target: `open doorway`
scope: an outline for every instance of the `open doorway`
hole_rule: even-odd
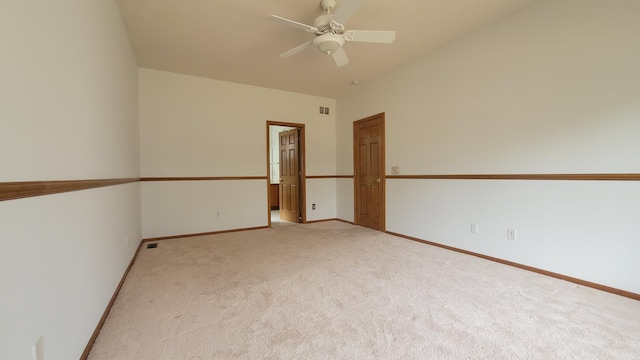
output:
[[[305,203],[305,177],[304,124],[267,121],[267,134],[268,210],[268,227],[306,222]]]

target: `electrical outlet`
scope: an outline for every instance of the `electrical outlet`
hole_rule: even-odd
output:
[[[316,210],[316,204],[312,204],[312,210]]]
[[[507,239],[510,240],[516,240],[516,229],[510,228],[508,229],[507,230]]]
[[[44,360],[43,343],[43,338],[44,337],[40,336],[33,345],[32,348],[32,359],[35,360]]]
[[[476,223],[471,223],[470,229],[471,233],[477,234],[478,232],[478,224]]]

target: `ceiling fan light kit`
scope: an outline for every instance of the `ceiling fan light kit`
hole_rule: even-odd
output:
[[[364,0],[342,0],[340,4],[332,15],[332,11],[337,5],[336,0],[321,0],[320,5],[323,11],[327,13],[319,16],[314,20],[314,26],[309,25],[274,15],[268,18],[285,24],[314,34],[316,38],[306,42],[280,55],[281,58],[286,58],[296,54],[306,49],[312,44],[321,52],[332,56],[337,66],[344,66],[350,62],[343,47],[346,41],[377,43],[390,43],[394,41],[395,37],[395,31],[346,30],[344,25],[351,17],[360,6]]]
[[[313,40],[313,44],[322,52],[326,54],[330,55],[336,52],[343,46],[345,42],[344,38],[336,35],[332,33],[327,33],[317,37],[317,38]]]

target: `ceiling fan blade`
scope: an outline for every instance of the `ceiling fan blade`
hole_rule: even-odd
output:
[[[348,41],[360,42],[381,43],[392,43],[395,39],[396,35],[395,31],[387,31],[365,30],[349,30],[344,33],[344,39]]]
[[[344,24],[351,18],[365,0],[342,0],[333,15],[333,20],[340,24]]]
[[[312,44],[312,40],[311,40],[300,45],[278,56],[281,58],[287,58],[300,52],[305,50],[306,49]]]
[[[348,57],[342,46],[339,50],[331,54],[337,66],[341,67],[346,65],[350,62],[349,61]]]
[[[301,23],[288,19],[276,15],[272,15],[268,17],[268,18],[293,27],[312,33],[318,33],[318,29],[312,26]]]

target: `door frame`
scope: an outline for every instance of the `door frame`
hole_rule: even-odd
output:
[[[381,177],[382,181],[382,193],[380,201],[380,227],[379,231],[386,232],[386,164],[385,125],[385,111],[353,122],[353,158],[354,192],[354,224],[359,225],[358,220],[359,220],[357,211],[359,199],[358,194],[358,179],[356,174],[357,166],[359,163],[357,147],[358,147],[358,142],[356,130],[358,124],[378,118],[380,118],[381,125],[380,138],[381,150],[380,167],[382,171]]]
[[[305,135],[305,124],[266,120],[266,166],[267,178],[266,182],[267,190],[267,210],[268,228],[272,228],[271,219],[271,211],[269,202],[271,173],[270,168],[270,149],[271,145],[270,132],[270,126],[283,126],[295,128],[299,130],[299,144],[298,154],[300,163],[299,166],[300,173],[299,177],[300,195],[300,211],[301,223],[306,223],[306,168]]]

